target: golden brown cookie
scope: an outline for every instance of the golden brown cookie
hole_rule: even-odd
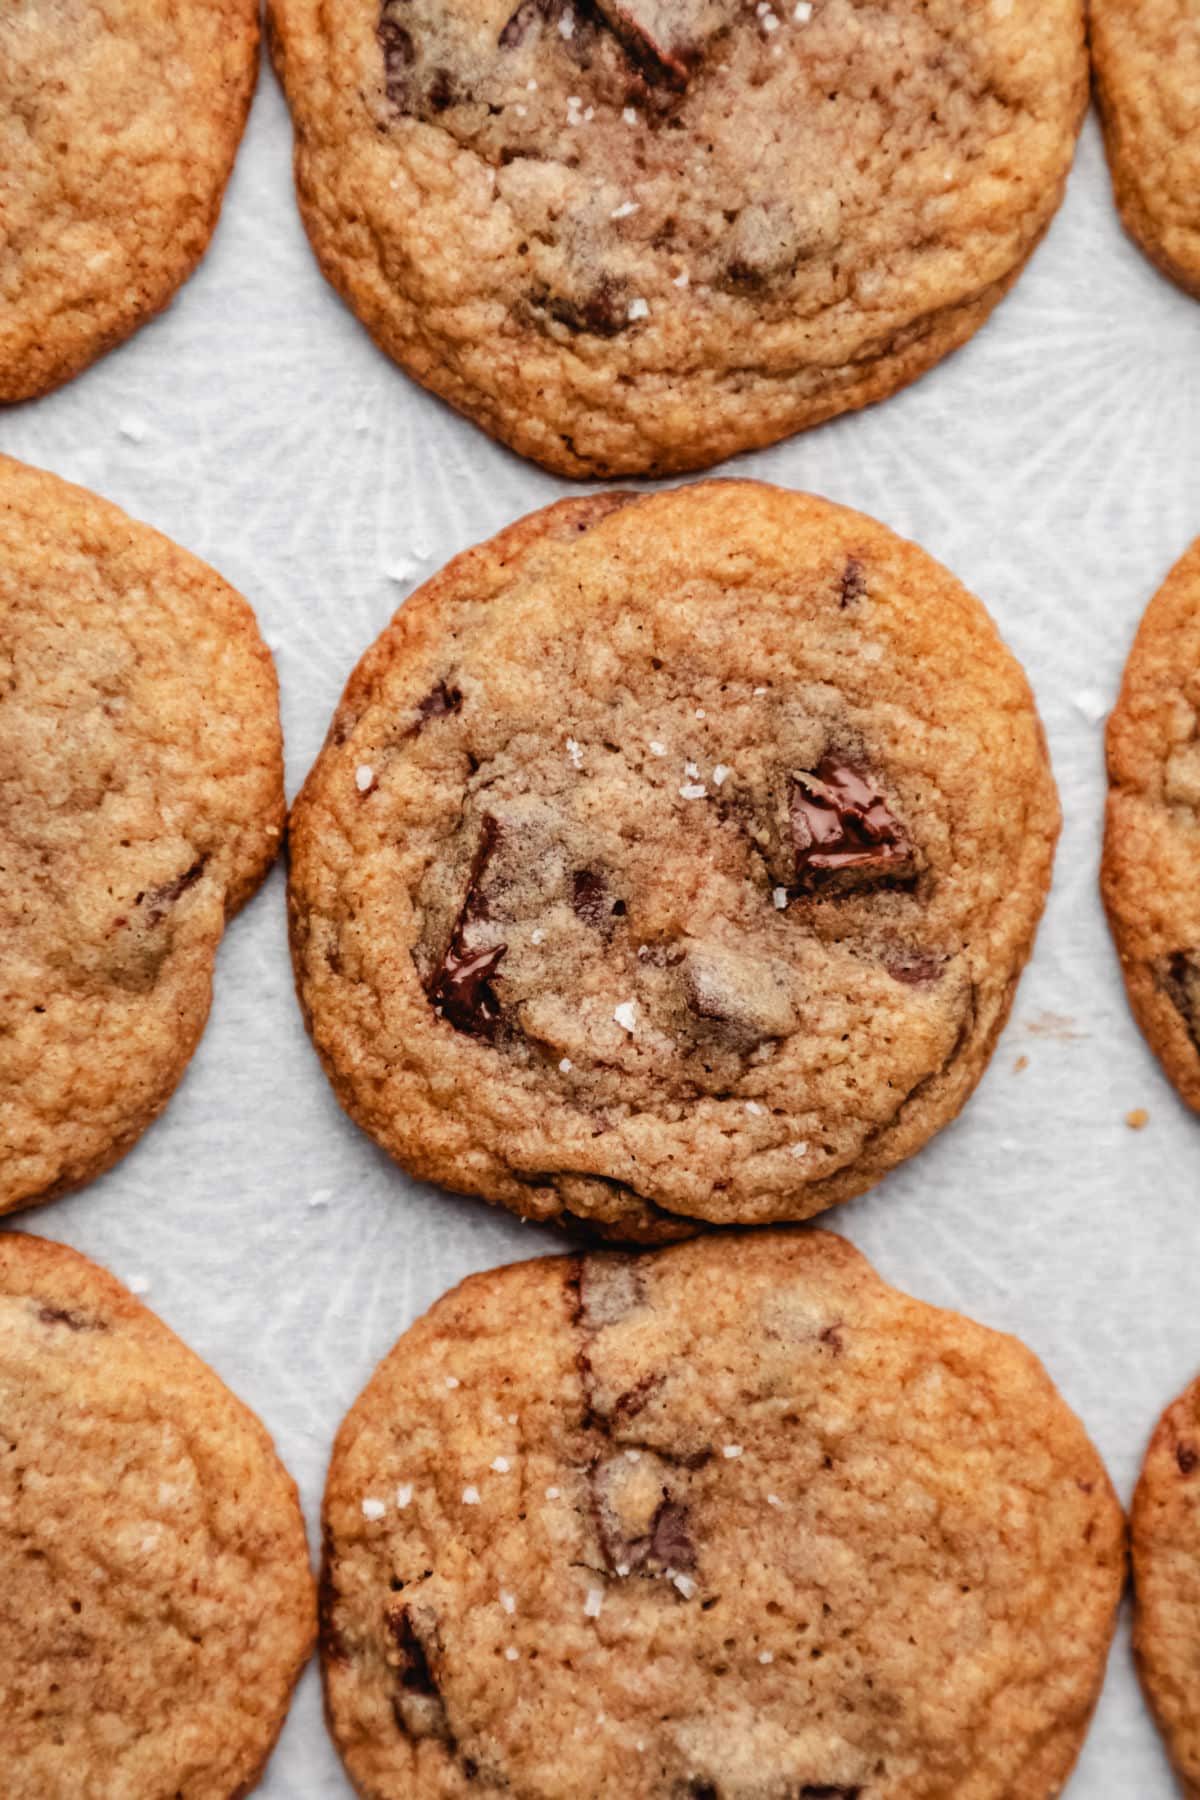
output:
[[[378,341],[410,374],[504,442],[561,475],[601,476],[697,469],[890,394],[968,339],[1013,282],[1058,207],[1086,100],[1087,68],[1081,0],[990,0],[965,8],[957,1],[741,0],[271,0],[274,53],[294,113],[299,204],[322,268]]]
[[[1193,0],[1089,0],[1092,60],[1115,196],[1126,228],[1154,263],[1183,287],[1200,296],[1200,11]]]
[[[1189,1800],[1200,1800],[1200,1383],[1198,1379],[1164,1412],[1150,1442],[1132,1506],[1131,1527],[1136,1604],[1134,1650],[1144,1690]]]
[[[0,9],[0,403],[29,399],[72,377],[167,304],[200,259],[212,234],[256,79],[259,35],[258,0],[21,0],[5,0]]]
[[[652,1241],[711,1224],[803,1218],[865,1189],[953,1117],[976,1084],[1006,1015],[1046,894],[1059,815],[1030,688],[980,604],[924,553],[858,513],[761,484],[721,482],[646,497],[601,494],[548,507],[456,560],[410,599],[357,667],[292,816],[290,910],[298,987],[314,1040],[343,1105],[408,1170],[540,1219],[581,1220],[616,1237]]]
[[[279,848],[284,818],[281,739],[274,668],[249,606],[214,571],[114,506],[55,477],[0,456],[0,1002],[0,1212],[52,1195],[97,1175],[126,1151],[165,1104],[187,1065],[208,1014],[215,954],[227,920],[257,887]]]
[[[254,1786],[281,1728],[293,1685],[312,1648],[315,1620],[314,1586],[296,1490],[261,1423],[181,1341],[108,1273],[66,1247],[9,1231],[0,1235],[0,1691],[4,1695],[0,1790],[7,1800],[237,1800]]]
[[[1200,783],[1200,539],[1174,568],[1146,611],[1132,648],[1107,733],[1109,785],[1101,889],[1133,1012],[1173,1084],[1191,1107],[1200,1110]]]
[[[453,1800],[503,1794],[550,1800],[1048,1800],[1059,1793],[1078,1752],[1101,1682],[1125,1571],[1123,1515],[1097,1453],[1036,1359],[1020,1342],[891,1290],[842,1239],[815,1232],[707,1238],[655,1254],[542,1259],[471,1278],[411,1327],[376,1372],[339,1431],[326,1488],[322,1647],[329,1716],[348,1771],[363,1800]]]

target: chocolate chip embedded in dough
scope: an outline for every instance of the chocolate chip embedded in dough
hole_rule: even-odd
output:
[[[796,773],[792,779],[789,808],[797,887],[806,893],[839,892],[879,885],[897,885],[915,878],[916,853],[906,828],[891,810],[876,786],[857,768],[828,756],[811,772]]]

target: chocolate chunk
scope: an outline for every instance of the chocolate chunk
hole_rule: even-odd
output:
[[[141,892],[136,897],[135,905],[146,907],[145,921],[151,925],[157,924],[184,893],[201,878],[208,858],[203,855],[188,869],[171,881],[155,888]]]
[[[428,1696],[436,1696],[439,1690],[432,1674],[426,1650],[414,1626],[409,1606],[400,1606],[389,1609],[386,1618],[387,1630],[400,1655],[398,1671],[401,1684],[407,1691]]]
[[[845,891],[864,887],[902,884],[915,879],[915,850],[907,832],[878,791],[857,769],[825,757],[814,772],[796,773],[791,784],[789,809],[797,888],[804,892]]]
[[[38,1316],[39,1322],[47,1326],[54,1327],[61,1326],[74,1333],[89,1331],[102,1331],[108,1329],[104,1323],[76,1310],[46,1305],[39,1307]]]
[[[633,1574],[660,1575],[669,1570],[678,1574],[696,1569],[697,1553],[688,1528],[688,1506],[674,1498],[668,1488],[655,1479],[653,1452],[642,1452],[646,1461],[631,1465],[623,1455],[595,1465],[589,1472],[593,1514],[600,1546],[608,1569],[623,1578]]]
[[[1178,951],[1159,961],[1154,970],[1158,984],[1179,1013],[1194,1046],[1200,1051],[1200,953],[1187,949]]]
[[[486,902],[479,889],[483,876],[498,841],[499,829],[495,818],[485,815],[463,903],[444,954],[427,990],[431,1003],[456,1030],[490,1039],[497,1035],[503,1011],[492,980],[508,948],[503,943],[472,949],[466,943],[469,928],[488,917]]]
[[[396,0],[386,0],[375,32],[383,55],[385,87],[389,99],[399,112],[406,113],[412,109],[414,96],[411,72],[416,62],[415,46],[411,33],[399,20],[401,7]]]
[[[944,973],[944,960],[938,957],[917,951],[901,951],[885,959],[884,966],[893,979],[910,986],[921,986],[930,985],[940,980]]]
[[[624,902],[612,899],[606,879],[594,870],[583,869],[574,871],[572,878],[572,907],[576,914],[584,923],[597,930],[609,929],[613,917],[623,915],[625,910]]]
[[[866,595],[867,590],[863,565],[857,558],[851,557],[846,563],[841,580],[840,589],[840,606],[843,610]]]
[[[1180,1441],[1176,1448],[1176,1460],[1182,1476],[1189,1477],[1200,1463],[1200,1451],[1192,1441]]]
[[[628,295],[625,285],[604,274],[595,285],[579,299],[563,295],[549,295],[541,304],[549,316],[573,332],[609,338],[617,335],[628,327]]]
[[[457,714],[461,709],[463,698],[461,691],[455,687],[449,687],[444,680],[439,680],[434,687],[418,704],[417,710],[422,720],[428,720],[452,714]]]
[[[835,1356],[840,1355],[844,1349],[841,1334],[845,1328],[843,1321],[837,1320],[822,1330],[819,1334],[819,1341],[828,1346]]]
[[[576,1298],[576,1322],[589,1332],[594,1332],[617,1323],[645,1304],[645,1289],[637,1258],[619,1253],[610,1253],[580,1258],[575,1284]]]
[[[533,27],[546,19],[552,10],[553,0],[523,0],[509,18],[499,34],[498,44],[501,49],[515,49],[523,42]]]
[[[680,90],[685,87],[690,76],[702,60],[708,39],[729,22],[736,9],[725,0],[595,0],[596,7],[632,59],[651,77]]]

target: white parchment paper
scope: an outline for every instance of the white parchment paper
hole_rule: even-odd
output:
[[[736,472],[818,492],[869,511],[943,560],[983,599],[1032,676],[1067,814],[1048,913],[1009,1026],[983,1084],[957,1123],[867,1197],[829,1216],[898,1287],[1020,1335],[1037,1351],[1098,1442],[1125,1499],[1158,1411],[1199,1368],[1200,1125],[1176,1101],[1128,1015],[1096,890],[1103,793],[1102,727],[1138,617],[1168,567],[1200,529],[1200,309],[1154,273],[1119,232],[1094,119],[1087,126],[1065,206],[1019,287],[971,344],[897,399],[735,464]],[[290,795],[315,756],[346,674],[407,592],[451,555],[567,489],[453,416],[385,361],[319,276],[293,203],[286,108],[266,71],[212,252],[168,313],[62,392],[0,415],[0,448],[94,488],[212,562],[251,599],[279,663]],[[5,1223],[64,1240],[146,1287],[146,1300],[265,1418],[315,1520],[328,1450],[340,1417],[398,1333],[465,1273],[563,1245],[561,1238],[410,1182],[340,1113],[303,1032],[286,958],[283,877],[279,870],[226,937],[209,1030],[169,1111],[116,1170],[85,1192]],[[1163,1800],[1175,1790],[1134,1682],[1123,1632],[1088,1744],[1069,1790],[1072,1800]],[[333,1800],[351,1792],[323,1730],[315,1669],[307,1673],[262,1790],[274,1800]],[[1124,1122],[1137,1106],[1151,1115],[1140,1133]]]

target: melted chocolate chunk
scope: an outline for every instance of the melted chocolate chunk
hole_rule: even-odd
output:
[[[490,1039],[498,1034],[503,1011],[492,981],[508,947],[502,943],[471,950],[465,942],[470,926],[488,917],[487,907],[479,889],[486,866],[495,848],[500,830],[495,819],[485,814],[464,900],[448,946],[427,990],[432,1005],[458,1031]]]
[[[555,294],[545,297],[541,304],[544,310],[552,318],[574,333],[611,338],[628,328],[628,294],[625,285],[603,274],[592,289],[581,298]]]
[[[1188,1477],[1194,1472],[1200,1462],[1200,1454],[1195,1443],[1188,1441],[1180,1441],[1176,1448],[1176,1460],[1182,1476]]]
[[[915,951],[904,951],[885,959],[884,966],[889,974],[896,980],[907,985],[916,986],[930,985],[942,979],[944,968],[943,960],[935,956]]]
[[[865,596],[867,590],[863,565],[858,559],[851,557],[847,562],[842,576],[840,588],[840,606],[843,610]]]
[[[434,687],[418,704],[418,712],[422,720],[428,720],[452,714],[456,714],[461,710],[463,699],[461,691],[457,688],[448,687],[444,680],[440,680]]]
[[[666,1486],[661,1489],[661,1497],[648,1518],[641,1514],[636,1501],[622,1494],[621,1483],[629,1479],[629,1466],[620,1459],[613,1463],[596,1465],[590,1472],[594,1516],[600,1545],[608,1570],[624,1578],[633,1574],[660,1575],[669,1569],[678,1574],[695,1570],[698,1554],[688,1530],[688,1507],[672,1498]]]
[[[604,876],[591,869],[581,869],[573,872],[571,899],[573,909],[578,917],[593,929],[604,931],[611,927],[612,918],[624,915],[626,909],[623,901],[613,899]]]
[[[389,1609],[386,1618],[387,1631],[400,1654],[398,1670],[401,1686],[409,1692],[430,1696],[438,1696],[439,1690],[431,1671],[426,1649],[417,1633],[407,1605]]]
[[[650,1537],[650,1557],[680,1572],[685,1572],[695,1568],[697,1559],[695,1547],[687,1531],[688,1508],[665,1498],[656,1515]]]
[[[1156,965],[1155,974],[1160,987],[1179,1013],[1194,1046],[1200,1051],[1200,955],[1192,950],[1180,950],[1163,959]]]
[[[915,878],[915,851],[907,832],[875,788],[856,769],[826,757],[813,772],[797,774],[792,780],[789,809],[797,888],[802,892],[841,891],[873,886],[902,884]]]
[[[533,27],[548,18],[553,8],[554,0],[523,0],[509,18],[499,34],[498,43],[501,49],[516,48],[523,42]]]
[[[207,857],[202,856],[188,869],[171,881],[137,895],[135,904],[146,908],[146,923],[153,925],[158,923],[183,894],[199,880],[206,865]]]
[[[40,1323],[49,1327],[64,1327],[73,1333],[89,1331],[103,1331],[107,1329],[104,1323],[76,1310],[46,1305],[39,1307],[38,1318]]]
[[[412,34],[399,20],[400,8],[396,0],[386,0],[376,30],[376,35],[383,54],[385,86],[389,101],[398,111],[405,113],[411,111],[414,101],[414,87],[412,73],[417,58]]]

